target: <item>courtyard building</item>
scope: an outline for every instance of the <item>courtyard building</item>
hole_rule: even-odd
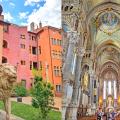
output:
[[[32,73],[33,69],[40,70],[41,70],[43,79],[51,83],[54,87],[55,95],[57,96],[61,96],[61,79],[62,55],[62,43],[61,30],[57,28],[49,26],[42,27],[42,25],[40,22],[39,26],[35,30],[34,23],[31,23],[30,27],[31,27],[30,31],[27,30],[27,26],[22,26],[16,25],[12,23],[6,22],[4,21],[4,17],[2,14],[0,17],[0,59],[1,63],[8,63],[17,67],[17,82],[20,83],[28,89],[30,89],[34,84],[34,77]]]

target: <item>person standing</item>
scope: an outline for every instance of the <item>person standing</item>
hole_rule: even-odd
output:
[[[99,108],[97,115],[97,120],[103,120],[103,117],[104,113],[102,112],[102,108]]]

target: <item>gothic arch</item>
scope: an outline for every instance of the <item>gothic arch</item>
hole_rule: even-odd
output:
[[[114,43],[113,45],[113,42],[111,40],[107,40],[109,41],[106,41],[101,44],[97,46],[95,52],[96,50],[96,56],[99,56],[102,51],[106,48],[109,47],[113,48],[117,51],[119,52],[120,50],[120,46],[119,45]]]
[[[103,3],[96,6],[90,11],[89,12],[87,15],[86,20],[87,26],[88,26],[93,16],[94,18],[97,12],[98,13],[111,9],[112,11],[112,9],[116,11],[120,11],[120,5],[114,2],[103,2]]]

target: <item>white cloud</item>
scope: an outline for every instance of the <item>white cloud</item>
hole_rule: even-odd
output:
[[[7,21],[11,22],[13,20],[13,16],[9,13],[11,12],[6,12],[8,13],[3,13],[4,15],[4,19]]]
[[[28,18],[27,14],[28,16],[29,12],[20,12],[19,14],[19,18],[22,19],[27,19]]]
[[[12,2],[8,3],[13,7],[15,7],[15,4]]]
[[[24,6],[25,5],[26,6],[30,5],[31,6],[35,5],[35,3],[41,2],[45,0],[25,0]]]
[[[23,22],[19,24],[22,26],[28,26],[28,24]]]
[[[28,24],[31,24],[29,23],[34,22],[38,24],[40,21],[42,22],[43,26],[48,25],[60,28],[61,26],[61,0],[46,0],[46,1],[43,7],[40,7],[38,10],[34,9],[32,13],[28,16]]]

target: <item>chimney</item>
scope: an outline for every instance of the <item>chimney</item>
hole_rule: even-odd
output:
[[[40,20],[39,24],[39,28],[42,28],[42,24]]]
[[[33,31],[34,31],[35,27],[35,25],[33,21],[30,25],[30,30]]]

